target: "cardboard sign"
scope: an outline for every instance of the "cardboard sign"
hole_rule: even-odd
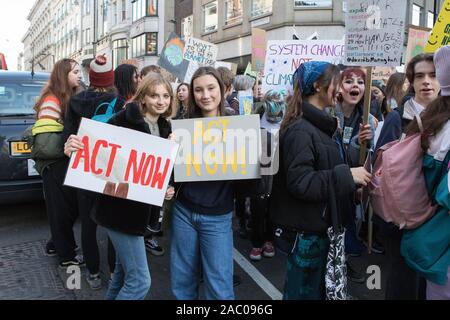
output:
[[[408,42],[406,50],[405,64],[407,65],[412,58],[419,54],[423,53],[430,33],[430,29],[413,26],[409,26]]]
[[[293,88],[293,75],[296,70],[302,63],[310,61],[326,61],[335,64],[343,63],[345,45],[343,40],[284,40],[280,41],[268,41],[264,75],[265,76],[262,82],[262,90],[267,93],[271,89],[286,95]]]
[[[237,73],[237,69],[238,65],[234,63],[222,61],[216,61],[215,66],[214,66],[216,69],[220,67],[224,67],[232,71],[235,76]]]
[[[183,56],[184,48],[184,43],[175,33],[171,33],[161,53],[160,57],[158,61],[158,65],[162,67],[179,79],[184,79],[187,69],[189,65],[189,62],[184,60]]]
[[[154,205],[162,206],[179,146],[174,142],[137,131],[111,125],[88,119],[82,118],[78,134],[84,145],[84,149],[72,154],[64,184],[69,186]]]
[[[383,81],[386,86],[387,82],[391,75],[397,72],[395,67],[374,67],[372,73],[372,81],[375,80],[379,80]]]
[[[252,114],[253,98],[253,94],[252,90],[249,90],[245,91],[238,91],[239,109],[239,114],[242,115],[248,115]]]
[[[203,66],[214,66],[217,59],[218,48],[217,45],[191,37],[186,39],[184,50],[184,60],[195,62]]]
[[[444,0],[446,1],[442,4],[442,8],[431,33],[429,37],[426,45],[424,51],[428,53],[433,53],[441,47],[446,45],[450,45],[450,0]]]
[[[252,66],[250,62],[247,65],[246,69],[244,73],[244,75],[250,76],[251,77],[255,79],[257,79],[257,74],[258,76],[257,72],[252,70]]]
[[[345,22],[346,26],[346,37],[345,35],[346,48],[345,65],[368,66],[400,66],[403,52],[404,31],[407,1],[402,1],[380,0],[376,1],[370,0],[348,0]]]
[[[252,28],[252,69],[258,73],[264,71],[265,58],[266,54],[267,42],[267,38],[266,31],[261,29],[256,28]]]
[[[192,119],[184,120],[172,120],[173,133],[180,144],[180,149],[174,170],[176,182],[199,181],[236,180],[260,178],[260,163],[259,156],[261,148],[260,125],[259,115],[250,115],[248,116],[236,116]]]

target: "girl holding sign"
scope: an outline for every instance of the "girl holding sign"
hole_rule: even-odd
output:
[[[107,300],[121,300],[125,299],[136,300],[144,299],[150,288],[151,280],[146,255],[144,236],[153,206],[143,203],[120,198],[118,187],[116,194],[102,195],[98,200],[98,205],[93,217],[98,224],[105,227],[116,251],[116,263],[112,280],[106,296]],[[168,138],[171,132],[170,123],[166,120],[171,114],[174,103],[174,99],[171,85],[161,75],[153,74],[144,78],[138,88],[132,102],[126,105],[125,109],[116,114],[108,123],[157,136],[164,138]],[[169,187],[166,192],[165,200],[170,200],[174,193],[173,187]]]
[[[205,299],[234,300],[233,281],[233,248],[232,215],[234,207],[234,185],[232,181],[209,181],[207,182],[194,182],[182,183],[177,192],[177,198],[173,205],[172,217],[171,264],[171,283],[172,291],[177,299],[186,300],[199,299],[199,290],[200,274],[202,270],[205,284]],[[211,67],[201,67],[194,73],[191,83],[189,114],[189,118],[216,117],[225,115],[224,96],[224,87],[218,71]]]
[[[296,233],[296,239],[288,258],[288,266],[283,299],[325,299],[325,278],[327,258],[330,243],[327,232],[331,226],[340,230],[345,223],[348,205],[357,185],[366,185],[370,180],[371,176],[363,167],[351,168],[346,163],[346,153],[338,127],[338,120],[327,113],[326,108],[334,106],[336,93],[339,83],[339,68],[327,62],[308,62],[301,65],[294,74],[294,93],[288,105],[288,109],[281,126],[279,146],[280,168],[274,179],[270,206],[271,218],[276,225],[288,227]],[[345,288],[345,269],[338,270],[342,283],[331,283],[336,288]],[[338,252],[335,256],[339,259],[345,259],[344,252]]]

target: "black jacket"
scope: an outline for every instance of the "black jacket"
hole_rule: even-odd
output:
[[[97,204],[92,217],[96,223],[107,228],[115,230],[123,233],[143,236],[150,217],[150,210],[157,208],[148,204],[125,199],[118,198],[105,195],[100,195],[97,200]],[[138,105],[134,103],[126,104],[126,109],[121,111],[108,121],[108,123],[115,125],[146,133],[151,134],[150,130],[141,113]],[[168,138],[171,132],[170,122],[161,117],[157,120],[161,138]]]
[[[338,145],[333,137],[337,128],[337,120],[326,113],[307,103],[303,103],[303,117],[291,124],[281,132],[279,153],[280,159],[280,166],[279,171],[274,178],[270,208],[271,217],[274,223],[293,228],[298,232],[302,232],[318,234],[324,234],[331,224],[331,220],[328,211],[330,195],[330,187],[334,187],[337,200],[337,212],[339,221],[341,225],[345,224],[345,212],[348,208],[350,196],[356,189],[349,166],[345,162],[344,148]]]
[[[82,117],[90,119],[93,117],[98,106],[103,103],[108,103],[117,97],[117,100],[114,109],[114,114],[123,109],[125,102],[122,98],[113,93],[99,92],[90,91],[88,90],[71,97],[64,124],[63,136],[64,142],[72,134],[77,134]],[[98,111],[102,113],[102,110]]]

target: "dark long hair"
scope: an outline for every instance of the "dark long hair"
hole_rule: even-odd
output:
[[[424,130],[421,136],[421,143],[423,151],[426,152],[430,145],[430,138],[436,136],[439,132],[450,119],[450,96],[440,96],[430,103],[421,115],[422,122]],[[416,119],[414,119],[407,128],[407,135],[409,135],[420,132],[420,130]]]
[[[126,99],[124,100],[129,100],[135,94],[137,89],[137,85],[135,81],[132,81],[134,77],[138,76],[138,70],[136,66],[129,64],[122,64],[117,67],[114,72],[114,82],[119,94],[120,95]]]
[[[284,119],[281,125],[282,130],[302,116],[302,107],[303,99],[316,93],[308,95],[302,95],[299,85],[297,80],[294,87],[294,92],[288,101],[288,105]],[[325,90],[328,91],[328,88],[332,85],[333,81],[335,84],[339,82],[340,76],[340,71],[338,67],[334,65],[330,65],[318,79],[316,82]]]
[[[200,67],[194,74],[190,84],[189,97],[188,118],[196,118],[203,117],[200,107],[196,104],[194,92],[195,91],[194,82],[197,78],[208,75],[213,76],[217,81],[219,85],[221,94],[221,99],[219,107],[219,115],[222,116],[226,115],[225,109],[224,98],[224,86],[222,81],[220,75],[217,70],[211,67]]]
[[[66,111],[68,107],[71,96],[75,94],[76,90],[73,88],[71,88],[68,79],[68,75],[78,63],[72,59],[61,59],[55,63],[51,73],[50,78],[47,84],[42,91],[33,109],[36,111],[36,118],[38,115],[40,106],[41,106],[45,98],[50,95],[54,95],[58,99],[60,103],[61,113],[62,118],[65,119]]]

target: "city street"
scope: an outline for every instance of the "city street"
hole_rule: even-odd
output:
[[[101,254],[101,265],[103,284],[102,290],[94,291],[90,290],[84,278],[86,270],[82,267],[82,280],[80,289],[70,290],[65,288],[67,278],[71,275],[58,267],[57,257],[48,257],[44,255],[46,241],[49,236],[44,202],[3,206],[0,213],[0,300],[9,299],[81,300],[102,300],[106,291],[108,272],[106,260],[106,235],[104,230],[99,227],[98,232],[98,238]],[[241,284],[235,287],[236,300],[262,300],[281,299],[286,267],[286,258],[279,253],[273,258],[264,258],[258,262],[250,262],[248,256],[251,246],[249,240],[240,238],[235,231],[234,255],[235,265],[235,274],[241,278]],[[157,258],[148,253],[148,258],[152,280],[151,290],[146,299],[169,300],[174,298],[170,291],[168,240],[168,232],[160,239],[160,243],[166,250],[166,254]],[[349,282],[351,295],[358,299],[383,299],[383,284],[380,289],[368,290],[366,284],[357,284]],[[353,258],[352,263],[358,270],[365,271],[368,265],[367,260],[371,264],[382,265],[384,255],[364,255],[359,258]],[[80,246],[80,227],[79,222],[76,226],[77,242]],[[384,285],[384,275],[382,271],[382,282]]]

